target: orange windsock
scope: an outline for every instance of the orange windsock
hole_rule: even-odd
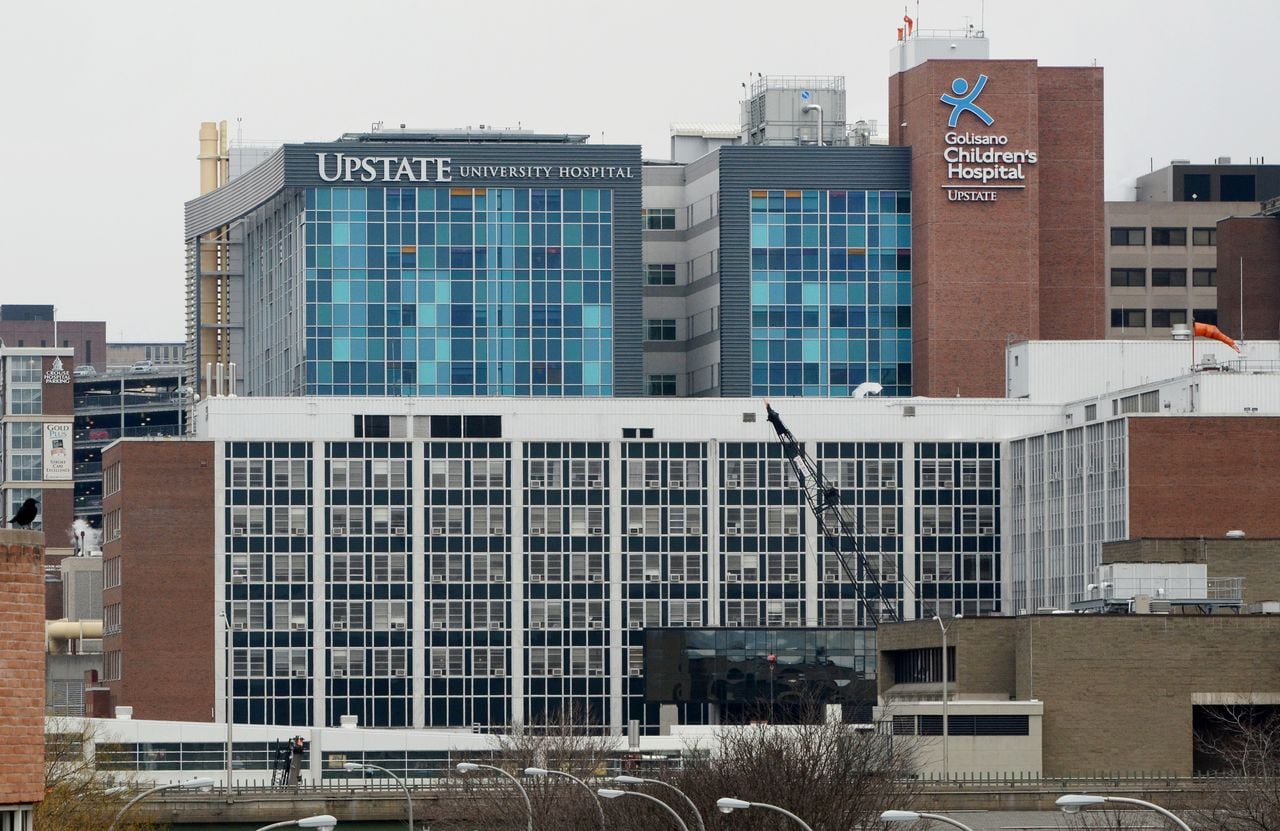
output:
[[[1221,331],[1216,325],[1198,322],[1194,322],[1194,336],[1215,339],[1229,346],[1239,353],[1240,351],[1234,340]]]

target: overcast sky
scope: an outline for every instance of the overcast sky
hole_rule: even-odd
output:
[[[109,340],[180,340],[184,333],[182,203],[198,194],[198,123],[226,118],[248,143],[331,139],[379,121],[421,127],[507,126],[592,134],[592,142],[641,143],[646,157],[665,158],[671,121],[737,122],[741,82],[753,74],[847,76],[848,117],[886,120],[889,55],[905,7],[900,0],[825,2],[761,0],[446,2],[159,2],[30,2],[7,7],[0,38],[5,171],[0,199],[0,303],[54,303],[60,319],[106,319]],[[1178,157],[1204,162],[1218,156],[1280,158],[1271,64],[1280,28],[1280,3],[1275,0],[1073,0],[1066,2],[943,0],[912,1],[909,8],[924,29],[986,25],[993,58],[1035,58],[1045,65],[1100,65],[1106,69],[1106,198],[1132,199],[1134,177]]]

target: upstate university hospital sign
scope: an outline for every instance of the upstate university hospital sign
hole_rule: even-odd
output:
[[[441,183],[463,180],[512,179],[631,179],[636,177],[632,166],[587,165],[481,164],[455,164],[450,157],[359,156],[328,152],[316,154],[318,175],[324,182]]]
[[[1025,189],[1028,168],[1037,162],[1036,150],[1009,146],[1009,136],[996,132],[983,132],[974,122],[991,128],[995,119],[976,101],[990,79],[981,73],[971,88],[966,78],[955,78],[951,85],[951,92],[942,95],[939,100],[951,108],[944,140],[943,158],[946,165],[946,183],[941,186],[948,191],[948,200],[959,202],[995,202],[1002,191]],[[962,127],[961,122],[963,116],[969,116]]]

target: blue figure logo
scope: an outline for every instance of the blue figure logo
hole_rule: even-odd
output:
[[[986,85],[988,78],[985,74],[979,74],[977,82],[971,91],[967,81],[963,78],[955,78],[951,85],[953,94],[943,94],[939,100],[953,107],[948,123],[948,128],[955,128],[961,113],[968,111],[977,117],[989,126],[993,123],[993,118],[981,107],[974,102]]]

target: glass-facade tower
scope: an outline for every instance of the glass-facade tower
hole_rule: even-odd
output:
[[[333,395],[428,395],[605,396],[613,395],[613,191],[607,187],[312,187],[306,191],[306,394]]]

